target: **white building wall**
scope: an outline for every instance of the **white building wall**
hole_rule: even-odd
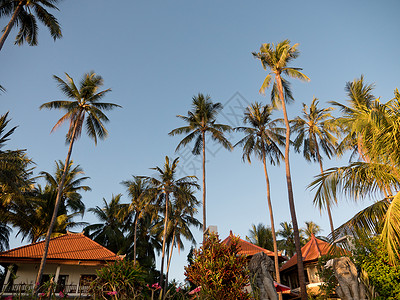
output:
[[[81,275],[96,275],[96,270],[101,268],[101,266],[85,266],[75,265],[77,266],[70,265],[46,264],[43,274],[55,275],[56,273],[57,266],[60,266],[60,271],[59,275],[69,275],[66,283],[68,285],[78,285]],[[39,266],[39,264],[18,264],[18,268],[14,284],[19,284],[23,283],[28,284],[34,284]]]

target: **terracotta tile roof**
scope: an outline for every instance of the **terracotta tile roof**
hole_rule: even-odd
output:
[[[257,253],[262,252],[266,253],[269,257],[274,258],[274,252],[255,245],[251,243],[241,239],[239,239],[239,243],[238,245],[240,248],[239,254],[245,255],[247,256],[251,256]],[[232,231],[231,231],[229,236],[221,242],[229,247],[232,243]],[[278,259],[281,261],[287,260],[280,254],[282,253],[278,253]]]
[[[68,260],[74,260],[83,261],[87,260],[94,261],[113,261],[121,258],[104,247],[95,242],[81,233],[68,233],[58,237],[52,238],[50,240],[48,255],[47,259]],[[44,246],[44,241],[39,242],[16,248],[0,253],[0,259],[3,260],[6,258],[21,259],[36,259],[40,260],[42,258]]]
[[[316,238],[314,235],[312,235],[310,241],[305,244],[301,249],[303,260],[304,263],[308,262],[315,261],[321,256],[328,254],[329,250],[331,246],[330,244],[326,242]],[[281,272],[290,268],[296,265],[297,265],[297,252],[293,257],[288,260],[280,269]]]

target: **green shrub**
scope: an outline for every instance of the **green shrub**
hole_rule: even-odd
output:
[[[355,259],[357,267],[366,273],[368,277],[369,284],[372,285],[376,293],[380,295],[374,298],[376,299],[389,300],[400,299],[400,260],[397,260],[395,266],[388,263],[388,253],[379,238],[375,238],[357,243],[356,248]]]
[[[119,260],[97,271],[97,278],[91,283],[90,292],[95,299],[138,299],[142,298],[142,292],[146,285],[144,278],[145,278],[145,273],[139,265],[139,264],[129,260]]]

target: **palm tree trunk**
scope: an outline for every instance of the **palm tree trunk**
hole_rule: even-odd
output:
[[[330,204],[328,200],[325,204],[326,204],[327,211],[329,219],[331,231],[332,236],[332,240],[335,240],[334,234],[334,230],[333,219],[331,213]],[[319,149],[315,135],[314,136],[314,141],[316,145],[316,150],[319,163],[321,172],[322,175],[324,171],[322,161],[320,154]]]
[[[160,284],[161,288],[163,286],[164,276],[163,277],[164,267],[165,250],[166,244],[167,229],[168,221],[168,212],[169,196],[169,192],[167,191],[165,191],[165,196],[166,206],[164,226],[163,235],[162,254],[161,265]],[[164,294],[163,297],[164,299]]]
[[[262,155],[265,176],[267,188],[267,199],[269,210],[270,215],[271,229],[273,241],[274,255],[275,268],[276,276],[276,282],[281,283],[280,279],[279,262],[278,257],[278,253],[276,237],[274,222],[273,210],[272,207],[270,191],[270,184],[268,175],[266,165],[265,151],[263,150]],[[279,300],[282,300],[282,294],[280,293],[277,295],[279,296]],[[264,145],[262,142],[262,150],[263,148],[264,150]]]
[[[134,226],[134,264],[136,264],[136,252],[137,246],[136,248],[137,244],[137,230],[138,216],[137,211],[135,215]]]
[[[168,278],[170,266],[171,261],[172,257],[173,250],[174,248],[175,232],[174,230],[171,246],[171,248],[169,254],[168,262],[167,263],[166,280],[164,287],[164,294],[166,293],[167,289],[168,282]]]
[[[79,119],[80,119],[81,114],[80,112],[75,122],[73,131],[70,142],[68,153],[66,158],[62,177],[58,187],[57,196],[53,213],[51,221],[46,235],[44,249],[42,258],[40,266],[38,272],[35,284],[34,294],[36,298],[39,286],[43,273],[46,262],[49,245],[50,239],[56,220],[58,212],[59,206],[60,206],[62,193],[67,173],[67,169],[69,165],[71,155]]]
[[[287,185],[288,191],[288,197],[294,235],[295,244],[297,255],[297,260],[298,274],[301,292],[301,300],[307,300],[307,295],[305,277],[304,268],[302,258],[300,239],[298,226],[294,202],[293,190],[290,169],[289,155],[290,137],[290,127],[286,109],[285,99],[284,98],[282,84],[281,80],[280,73],[276,73],[275,78],[276,80],[283,111],[286,130],[285,158],[286,176]]]
[[[203,148],[202,146],[203,163],[202,161],[203,181],[203,244],[204,242],[205,236],[205,232],[207,228],[206,225],[206,188],[205,175],[206,177],[205,170],[205,133],[203,130],[202,134]]]
[[[9,34],[23,6],[23,1],[20,1],[11,18],[7,26],[6,27],[2,36],[0,39],[0,52],[5,42],[5,41]]]
[[[267,200],[270,216],[271,228],[273,240],[274,254],[275,264],[275,268],[277,280],[278,283],[280,283],[280,276],[279,267],[278,254],[276,236],[274,223],[274,219],[272,205],[270,191],[270,184],[269,177],[267,171],[266,164],[265,151],[263,151],[263,158],[262,156],[263,162],[264,170],[267,188]]]

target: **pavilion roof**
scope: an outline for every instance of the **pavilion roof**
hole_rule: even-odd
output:
[[[249,242],[242,239],[239,239],[238,248],[239,246],[239,254],[245,255],[247,256],[251,256],[257,253],[262,252],[263,252],[273,259],[274,259],[274,252],[263,248],[253,244]],[[229,247],[232,243],[232,235],[233,237],[232,231],[230,231],[230,235],[225,239],[221,242]],[[278,253],[278,260],[283,261],[287,259],[280,253]]]
[[[330,244],[324,241],[319,239],[312,235],[310,240],[301,248],[302,258],[304,263],[315,261],[320,257],[329,253],[329,249],[332,248]],[[290,268],[297,265],[297,254],[296,252],[280,269],[281,272]]]

